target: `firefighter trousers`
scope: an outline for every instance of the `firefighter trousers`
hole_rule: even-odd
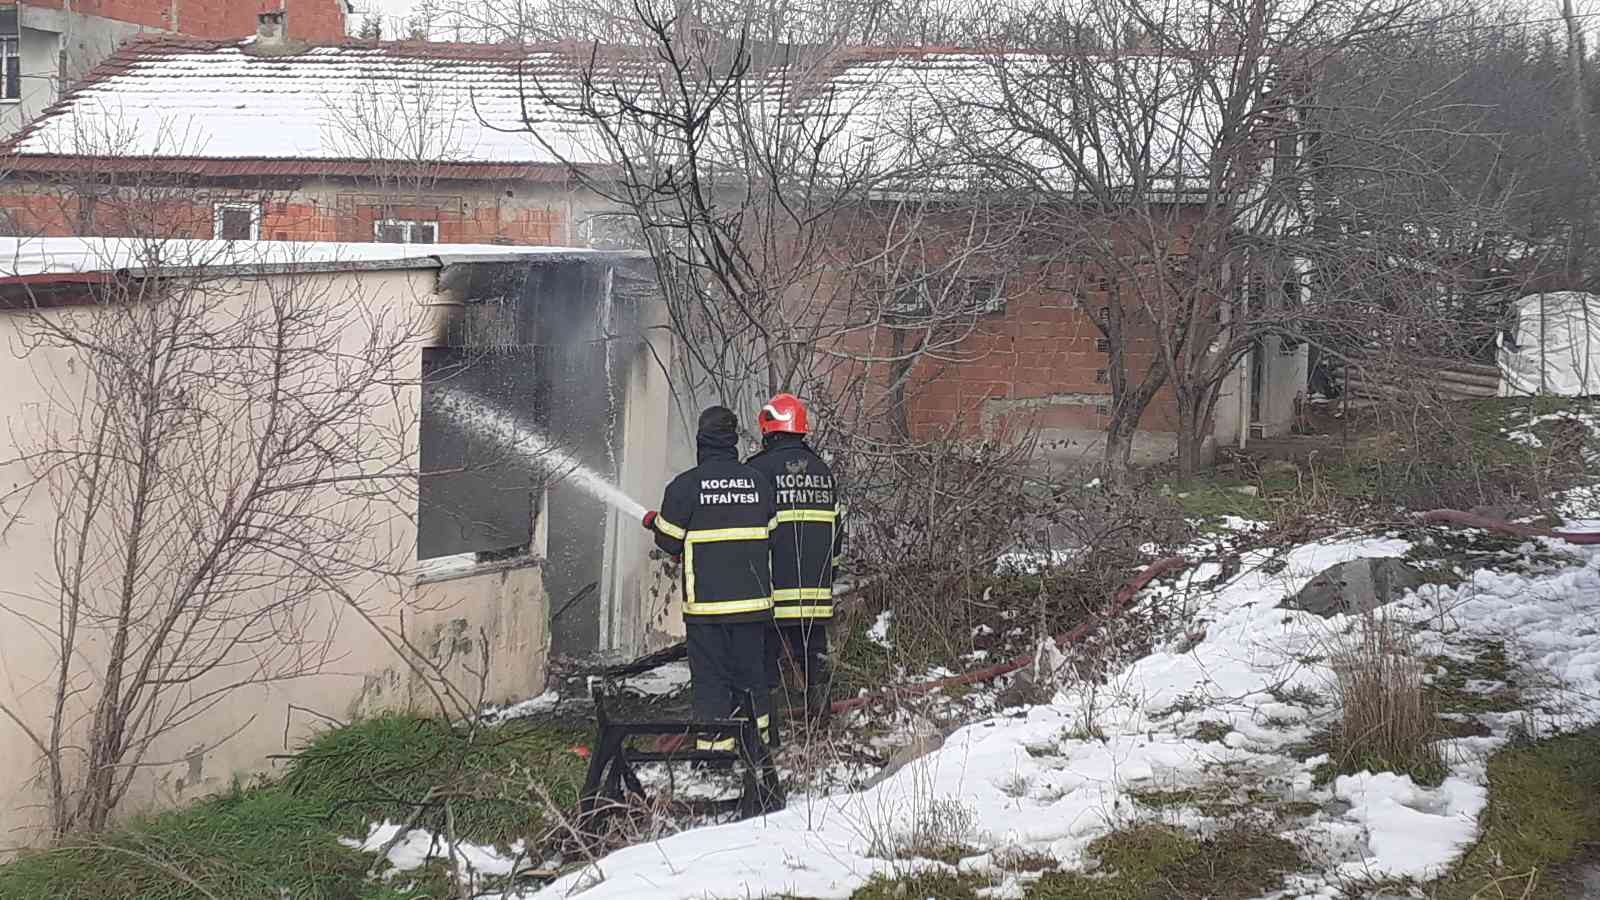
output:
[[[812,619],[808,620],[776,620],[768,633],[767,680],[774,701],[785,696],[781,663],[784,659],[795,669],[803,673],[804,703],[807,718],[814,724],[823,724],[828,720],[830,711],[831,668],[828,652],[828,620]],[[785,703],[786,707],[797,705]]]
[[[686,644],[691,677],[692,710],[696,721],[734,718],[742,712],[747,693],[752,697],[762,740],[770,742],[770,696],[764,668],[765,635],[770,626],[769,622],[751,622],[728,624],[686,623]],[[697,741],[697,749],[732,750],[738,745],[733,738],[719,740],[703,739]]]

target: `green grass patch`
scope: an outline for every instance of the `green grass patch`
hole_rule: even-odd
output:
[[[330,900],[360,896],[370,858],[338,845],[336,834],[327,828],[327,807],[271,786],[233,791],[197,802],[186,809],[135,820],[94,842],[78,842],[47,851],[31,852],[0,868],[0,898],[57,898],[61,900],[199,900],[205,896],[191,881],[215,896],[232,900],[279,898],[279,887],[295,898]]]
[[[1174,897],[1249,897],[1271,892],[1287,875],[1300,869],[1303,861],[1297,847],[1273,834],[1243,827],[1232,828],[1202,840],[1184,831],[1155,825],[1137,825],[1097,839],[1087,849],[1100,862],[1100,871],[1091,874],[1047,872],[1025,894],[1031,900],[1163,900]]]
[[[1471,652],[1471,660],[1445,656],[1434,656],[1427,661],[1431,676],[1427,689],[1441,712],[1471,714],[1514,711],[1523,708],[1522,696],[1512,680],[1514,673],[1507,659],[1504,642],[1479,639],[1463,646]]]
[[[544,804],[533,794],[532,785],[538,781],[558,806],[568,808],[575,804],[588,763],[569,749],[592,738],[579,732],[556,730],[518,720],[471,734],[435,719],[403,714],[384,714],[320,734],[296,755],[282,784],[293,795],[324,805],[334,827],[351,834],[369,822],[385,820],[406,822],[431,791],[433,807],[418,819],[418,826],[444,832],[444,800],[449,798],[457,835],[466,840],[504,845],[537,834],[544,822]]]
[[[939,871],[926,871],[892,878],[875,876],[851,895],[851,900],[922,900],[926,898],[937,898],[941,900],[978,900],[978,888],[988,886],[987,882],[968,875],[960,875]]]
[[[537,780],[557,802],[569,806],[576,798],[586,764],[568,749],[580,736],[517,722],[479,731],[472,739],[438,720],[388,713],[319,734],[291,761],[285,779],[252,787],[238,786],[180,809],[135,819],[94,840],[78,840],[50,850],[29,852],[0,867],[0,899],[202,900],[208,895],[229,900],[391,900],[449,895],[442,863],[377,885],[365,879],[374,857],[339,845],[339,837],[365,837],[369,821],[406,822],[431,790],[435,801],[449,795],[458,837],[476,842],[504,844],[540,833],[543,805],[530,792]],[[418,817],[415,825],[443,832],[443,803]]]
[[[1600,730],[1592,730],[1532,744],[1507,748],[1491,757],[1487,765],[1489,804],[1480,819],[1481,837],[1446,879],[1430,887],[1429,896],[1442,900],[1464,900],[1476,897],[1562,898],[1574,895],[1566,881],[1567,867],[1591,854],[1600,837]]]

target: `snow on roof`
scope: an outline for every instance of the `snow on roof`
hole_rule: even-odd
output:
[[[17,170],[47,171],[109,157],[143,170],[181,161],[198,163],[185,171],[203,174],[353,174],[342,168],[382,160],[442,164],[463,177],[530,177],[528,166],[559,170],[566,161],[603,165],[612,159],[589,124],[571,110],[591,50],[570,45],[528,49],[467,44],[355,42],[270,53],[240,44],[163,37],[132,42],[14,140]],[[795,58],[752,75],[751,103],[803,138],[825,135],[834,159],[892,171],[936,161],[960,137],[991,152],[1008,150],[1033,163],[1046,177],[1073,178],[1061,158],[1038,141],[1024,141],[994,110],[1003,96],[995,55],[956,49],[856,49]],[[1159,103],[1150,165],[1161,175],[1192,168],[1211,143],[1215,120],[1184,63],[1120,57],[1087,66],[1090,78],[1131,80],[1135,92]],[[1029,84],[1062,81],[1029,75],[1061,62],[1039,54],[1013,53],[1005,57],[1012,93],[1038,117],[1082,129],[1085,118],[1068,90],[1049,95]],[[655,65],[626,49],[601,48],[601,84],[645,96],[658,88]],[[1116,160],[1098,160],[1113,181],[1125,174]],[[1106,123],[1126,111],[1100,110],[1086,119]]]
[[[159,38],[133,41],[35,122],[14,142],[18,155],[151,156],[211,159],[330,160],[416,160],[510,164],[556,163],[561,161],[524,130],[522,84],[574,85],[571,65],[554,50],[514,55],[490,47],[463,49],[458,45],[395,45],[363,44],[312,46],[296,54],[263,53],[243,44]],[[555,105],[529,100],[527,120],[537,124],[543,138],[561,151],[582,152],[571,140],[584,126]]]
[[[73,280],[73,276],[207,269],[259,272],[278,270],[323,271],[350,269],[438,268],[456,262],[484,262],[542,257],[563,258],[597,254],[626,255],[579,248],[460,244],[441,245],[376,243],[187,240],[94,237],[32,238],[0,237],[0,285],[25,281]]]

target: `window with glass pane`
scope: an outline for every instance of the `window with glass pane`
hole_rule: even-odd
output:
[[[0,6],[0,100],[21,100],[21,80],[20,33],[17,6],[13,4],[8,6]]]
[[[424,221],[394,220],[382,220],[374,224],[374,241],[385,243],[437,243],[437,223]]]

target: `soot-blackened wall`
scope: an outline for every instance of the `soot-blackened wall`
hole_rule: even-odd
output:
[[[441,411],[437,392],[445,386],[514,415],[518,421],[531,424],[550,445],[613,484],[618,480],[628,373],[617,368],[637,363],[639,331],[638,263],[623,255],[571,254],[508,263],[472,264],[456,293],[466,302],[452,321],[445,344],[425,351],[419,503],[419,558],[473,552],[486,562],[525,549],[543,553],[543,580],[551,614],[551,654],[581,656],[607,646],[606,622],[615,609],[611,568],[617,515],[602,502],[563,478],[562,465],[531,465],[512,456]],[[532,547],[535,533],[545,534],[544,547]]]

